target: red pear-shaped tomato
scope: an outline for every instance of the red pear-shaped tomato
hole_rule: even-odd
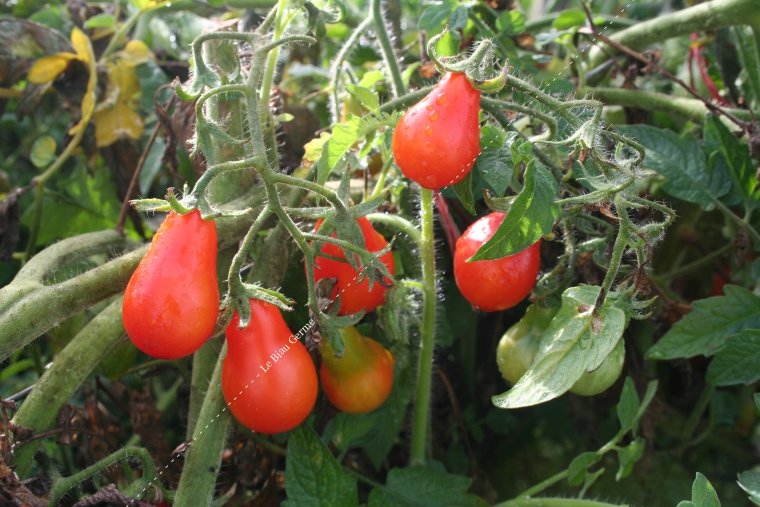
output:
[[[454,272],[456,284],[464,297],[474,306],[483,311],[496,311],[508,309],[516,305],[528,295],[535,285],[540,263],[540,240],[526,249],[516,254],[499,259],[465,262],[470,258],[492,237],[506,216],[504,213],[494,212],[474,222],[456,242],[454,258]]]
[[[331,403],[341,411],[349,413],[366,413],[374,410],[384,403],[392,390],[394,371],[394,358],[392,353],[375,340],[361,335],[355,327],[347,327],[340,330],[345,349],[339,358],[326,339],[322,343],[321,349],[322,359],[320,378],[324,392]]]
[[[480,151],[479,136],[479,110],[480,92],[472,87],[464,73],[448,73],[423,100],[411,107],[402,117],[395,129],[392,144],[395,161],[405,176],[426,188],[436,190],[459,182],[470,172]]]
[[[291,332],[277,307],[259,300],[251,300],[251,321],[245,329],[238,329],[239,317],[236,311],[226,330],[228,348],[222,371],[222,391],[230,410],[237,420],[253,431],[269,434],[281,433],[295,428],[310,414],[316,400],[318,385],[316,369],[307,349]]]
[[[314,276],[316,281],[326,278],[336,278],[337,280],[332,296],[334,300],[340,295],[340,302],[339,315],[345,315],[365,311],[370,311],[384,303],[387,288],[376,280],[370,290],[370,283],[366,276],[359,282],[360,277],[356,270],[348,263],[324,257],[318,256],[315,262]],[[365,249],[371,252],[378,252],[389,245],[382,235],[377,232],[365,217],[357,219],[361,228],[365,244]],[[345,258],[345,254],[340,247],[330,244],[325,244],[321,250],[321,254],[339,258]],[[395,264],[392,252],[388,251],[380,257],[390,273],[395,275]],[[316,231],[321,226],[322,220],[316,222]],[[390,283],[390,279],[384,282]]]
[[[126,289],[123,304],[123,323],[129,337],[138,349],[153,357],[165,359],[177,359],[193,353],[212,335],[219,314],[219,294],[216,269],[217,247],[217,235],[214,221],[203,221],[197,209],[185,215],[169,214],[154,235],[151,246],[133,274]]]

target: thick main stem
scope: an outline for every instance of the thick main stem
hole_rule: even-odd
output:
[[[376,34],[381,47],[383,58],[391,76],[391,83],[394,98],[402,95],[406,92],[396,56],[386,28],[382,8],[381,0],[371,0],[372,16],[374,23]]]
[[[751,24],[759,15],[757,0],[713,0],[639,23],[629,28],[612,35],[610,39],[635,50],[640,50],[653,43],[671,38],[685,35],[695,32],[701,32],[715,30],[734,25]],[[596,46],[590,51],[589,68],[593,68],[601,64],[607,57],[610,50],[607,46]]]
[[[426,189],[421,189],[420,198],[422,230],[422,235],[420,244],[423,282],[423,311],[421,333],[421,344],[419,356],[417,382],[412,426],[411,459],[412,464],[423,464],[426,458],[427,442],[427,434],[429,423],[429,410],[432,378],[437,292],[435,266],[434,224],[433,213],[433,191]]]

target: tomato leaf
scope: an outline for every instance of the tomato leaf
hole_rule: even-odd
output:
[[[567,392],[584,373],[598,368],[616,346],[621,337],[626,325],[625,313],[617,307],[611,297],[599,310],[598,315],[593,314],[592,309],[600,290],[599,286],[580,286],[567,289],[562,296],[562,306],[541,338],[541,347],[528,370],[511,390],[491,398],[496,407],[508,409],[532,406],[552,400]]]
[[[760,471],[750,470],[740,474],[737,482],[744,491],[750,495],[749,499],[757,505],[760,505]]]
[[[471,171],[460,181],[452,186],[460,202],[468,212],[472,215],[476,214],[474,202],[473,189],[473,176]]]
[[[621,428],[622,433],[630,431],[636,436],[639,421],[645,412],[652,400],[657,389],[657,382],[653,381],[648,384],[643,401],[639,399],[639,397],[632,380],[629,376],[624,384],[620,399],[617,405],[617,413]]]
[[[754,165],[751,159],[748,146],[742,144],[716,116],[710,115],[705,123],[704,134],[706,148],[711,148],[722,157],[736,188],[746,204],[755,207],[760,206],[760,193]]]
[[[537,161],[533,160],[528,164],[525,174],[525,183],[523,189],[515,199],[507,216],[494,234],[476,253],[471,260],[492,260],[515,254],[527,248],[537,242],[543,235],[548,233],[552,230],[554,221],[558,214],[558,208],[554,201],[558,192],[558,187],[556,181],[548,170]]]
[[[645,166],[655,170],[666,179],[662,189],[672,196],[699,205],[706,210],[713,209],[717,200],[731,189],[731,179],[721,171],[708,171],[705,154],[692,136],[680,137],[672,131],[643,125],[617,127],[621,132],[635,139],[646,148]]]
[[[677,507],[720,507],[721,504],[714,488],[704,475],[698,472],[692,487],[692,497],[691,501],[683,501],[679,503]]]
[[[393,469],[389,472],[386,485],[383,489],[375,488],[370,492],[368,507],[437,507],[443,505],[463,507],[468,506],[483,506],[487,505],[481,498],[465,493],[472,482],[469,478],[434,470],[425,466],[414,466],[402,469]]]
[[[745,329],[760,329],[760,298],[744,288],[728,284],[724,288],[724,295],[695,301],[692,306],[692,311],[673,326],[647,353],[649,359],[664,360],[695,357],[699,355],[712,356],[722,348],[729,337]]]
[[[645,441],[641,437],[637,437],[628,446],[616,449],[619,461],[619,467],[615,477],[616,481],[619,481],[629,476],[633,470],[634,465],[643,457],[645,449]]]
[[[282,505],[286,507],[322,506],[329,507],[338,505],[343,506],[358,506],[356,479],[346,472],[311,427],[306,424],[302,424],[290,434],[287,451],[285,478],[287,499]]]
[[[482,175],[483,179],[498,197],[503,196],[512,178],[514,170],[514,165],[512,157],[512,145],[516,137],[516,133],[512,133],[508,134],[501,132],[502,136],[493,136],[481,135],[481,144],[482,150],[476,161],[474,169]],[[490,140],[489,137],[496,137]]]
[[[749,384],[760,379],[760,370],[758,366],[760,362],[760,330],[744,330],[726,340],[725,347],[718,352],[709,367],[707,373],[707,382],[714,386],[723,386],[741,384]]]
[[[599,462],[601,458],[596,452],[584,452],[574,458],[568,467],[568,484],[571,486],[580,486],[584,482],[589,467]]]

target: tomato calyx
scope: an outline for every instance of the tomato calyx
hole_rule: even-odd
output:
[[[480,68],[493,68],[494,52],[494,43],[489,39],[485,39],[476,43],[475,48],[471,55],[465,59],[453,62],[450,57],[441,57],[437,54],[436,45],[441,38],[448,32],[448,26],[441,32],[430,39],[427,45],[427,53],[439,71],[462,73],[466,75],[472,87],[479,91],[487,93],[496,93],[503,89],[507,82],[508,66],[504,66],[496,76],[486,79],[482,78]]]

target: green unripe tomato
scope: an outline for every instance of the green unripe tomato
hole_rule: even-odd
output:
[[[539,350],[541,337],[558,310],[553,308],[545,308],[535,305],[531,305],[521,320],[508,329],[502,337],[497,347],[497,364],[504,379],[512,385],[516,384],[529,368]],[[625,350],[621,339],[611,353],[596,370],[584,373],[578,381],[571,387],[570,392],[583,396],[593,396],[601,393],[613,385],[622,372]]]
[[[610,354],[598,368],[591,372],[586,372],[573,386],[570,390],[572,393],[583,396],[593,396],[601,393],[605,391],[615,383],[622,371],[624,363],[625,352],[624,341],[621,339]]]
[[[545,308],[535,305],[530,305],[521,320],[508,329],[502,337],[497,347],[497,364],[504,379],[514,386],[519,379],[528,369],[538,351],[540,343],[540,338],[550,323],[557,310],[553,308]]]

